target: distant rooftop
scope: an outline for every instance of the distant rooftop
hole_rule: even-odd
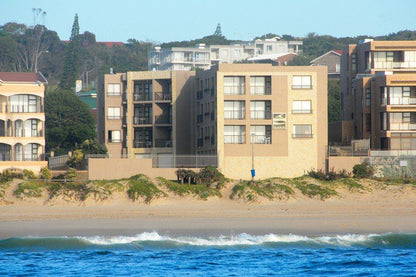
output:
[[[0,81],[7,82],[19,82],[34,83],[36,82],[47,83],[47,81],[45,77],[39,71],[38,73],[32,72],[0,72]]]

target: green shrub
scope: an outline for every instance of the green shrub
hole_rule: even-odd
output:
[[[197,184],[204,184],[208,186],[221,182],[225,182],[226,178],[224,176],[221,172],[219,172],[217,168],[213,166],[207,166],[200,170],[200,171],[196,176]]]
[[[322,200],[324,200],[332,196],[334,196],[338,195],[336,191],[327,187],[321,186],[314,184],[303,182],[297,182],[296,184],[296,188],[298,189],[305,195],[312,198],[318,196]]]
[[[354,165],[353,170],[353,174],[355,178],[367,178],[371,177],[373,173],[373,169],[368,163],[364,162],[363,163]]]
[[[157,178],[157,179],[161,185],[165,186],[169,191],[179,196],[193,195],[200,199],[205,200],[210,197],[220,197],[222,196],[219,190],[214,188],[208,187],[205,185],[197,185],[183,184],[176,182],[170,181],[164,178],[160,177]]]
[[[32,170],[24,169],[23,172],[23,178],[26,179],[34,179],[36,178],[34,172]]]
[[[155,184],[145,175],[140,174],[131,177],[128,181],[127,185],[128,185],[127,195],[131,200],[135,201],[140,198],[144,198],[144,202],[147,204],[151,202],[154,199],[156,199],[166,195],[165,193],[155,186]]]
[[[44,179],[48,180],[51,179],[52,175],[50,169],[49,171],[48,167],[42,167],[40,170],[40,179]]]
[[[43,183],[34,181],[29,181],[27,182],[19,183],[17,188],[13,193],[16,197],[20,198],[27,197],[41,197],[42,195],[42,187]]]
[[[73,168],[69,168],[65,174],[65,179],[71,180],[75,180],[77,177],[77,170]]]
[[[230,196],[231,199],[242,199],[248,202],[253,202],[257,200],[258,196],[265,197],[271,200],[278,198],[280,199],[285,198],[289,198],[289,196],[294,194],[294,191],[288,186],[283,184],[277,183],[271,179],[267,179],[269,180],[257,181],[253,183],[245,181],[243,181],[237,184],[232,188],[232,192]]]
[[[74,168],[80,169],[81,168],[84,157],[82,150],[78,149],[74,151],[73,150],[72,156],[68,159],[67,164],[69,167]]]
[[[19,172],[15,172],[10,170],[4,170],[2,174],[1,179],[4,181],[10,181],[14,179],[14,178],[23,179],[23,174]]]

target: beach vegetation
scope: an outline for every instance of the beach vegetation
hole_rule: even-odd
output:
[[[5,198],[5,195],[6,191],[10,185],[11,184],[7,181],[0,181],[0,200]]]
[[[23,173],[23,178],[26,179],[34,179],[36,178],[35,174],[32,170],[24,169],[22,175]]]
[[[22,172],[18,172],[10,170],[7,169],[6,171],[5,169],[1,175],[1,180],[4,181],[10,181],[14,179],[14,178],[19,179],[23,179],[23,175]]]
[[[68,158],[67,165],[72,168],[81,169],[83,160],[84,160],[84,155],[81,149],[77,149],[73,151],[72,155]]]
[[[43,186],[43,182],[37,181],[26,181],[28,182],[23,182],[18,184],[17,188],[15,189],[13,193],[17,198],[21,198],[22,199],[25,197],[30,197],[28,198],[34,197],[38,198],[42,196]]]
[[[222,196],[218,188],[212,188],[202,184],[197,184],[193,185],[189,184],[185,184],[168,180],[159,176],[157,179],[160,185],[164,186],[167,190],[181,197],[189,195],[195,196],[199,199],[206,200],[210,197],[222,197]]]
[[[356,178],[370,178],[373,174],[374,170],[373,169],[367,162],[362,162],[364,163],[354,165],[353,170],[353,176]]]
[[[257,201],[259,196],[264,197],[270,200],[279,199],[287,199],[295,193],[292,188],[288,185],[277,182],[278,178],[273,178],[260,181],[250,182],[252,181],[241,181],[233,187],[230,195],[230,199],[242,199],[247,202],[253,202]]]
[[[226,177],[215,167],[210,165],[201,169],[199,173],[198,173],[196,177],[197,181],[197,184],[204,184],[208,186],[214,185],[219,188],[224,185],[227,181]]]
[[[315,184],[309,183],[305,181],[299,181],[295,182],[295,187],[299,190],[305,195],[311,198],[319,197],[322,201],[323,200],[339,194],[333,189],[326,186],[322,186]]]
[[[64,176],[65,179],[71,180],[75,180],[77,177],[77,170],[74,168],[69,168],[66,172]]]
[[[40,169],[40,179],[49,180],[50,180],[52,176],[51,172],[48,167],[45,166]]]
[[[350,177],[350,173],[345,170],[345,169],[338,171],[336,171],[332,168],[329,172],[325,173],[322,169],[317,170],[311,169],[313,170],[308,171],[307,175],[315,179],[323,181],[330,181],[343,178],[347,178]]]
[[[150,178],[143,174],[139,174],[133,176],[128,179],[127,184],[127,195],[131,200],[135,201],[139,199],[144,199],[145,204],[149,204],[153,200],[161,197],[165,197],[166,193],[159,189],[150,179]]]

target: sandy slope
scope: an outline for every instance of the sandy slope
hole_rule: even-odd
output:
[[[17,199],[12,194],[13,186],[7,190],[5,200],[0,207],[0,237],[31,235],[108,235],[131,234],[154,230],[167,233],[237,233],[241,232],[260,233],[295,233],[299,234],[397,232],[416,232],[416,188],[410,185],[392,186],[370,186],[372,191],[361,193],[338,189],[339,196],[333,197],[324,201],[309,198],[297,192],[295,197],[285,200],[272,200],[263,199],[256,203],[249,204],[242,201],[229,199],[231,184],[222,190],[223,198],[211,198],[207,201],[199,200],[189,196],[183,198],[170,194],[167,198],[157,199],[148,205],[141,202],[131,202],[125,193],[114,193],[110,199],[100,202],[91,199],[81,202],[56,199],[49,201],[45,198]]]

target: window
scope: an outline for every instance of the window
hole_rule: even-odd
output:
[[[27,161],[37,161],[38,159],[38,148],[39,148],[38,144],[31,143],[24,146],[24,160]]]
[[[15,137],[23,137],[23,121],[21,120],[16,120],[15,123]]]
[[[312,113],[311,102],[310,100],[307,100],[303,101],[293,101],[292,112],[294,114],[308,114]]]
[[[251,101],[250,104],[250,113],[251,119],[270,119],[271,117],[271,101]]]
[[[293,125],[293,132],[292,137],[295,138],[312,138],[312,125],[309,125],[304,124],[300,125]]]
[[[121,118],[120,113],[120,107],[108,107],[108,119],[111,120],[116,120]]]
[[[340,65],[341,64],[337,63],[335,68],[335,72],[338,73],[340,73]]]
[[[120,84],[108,84],[108,88],[107,95],[112,96],[117,96],[121,94]]]
[[[369,132],[371,131],[371,114],[365,114],[365,121],[366,131]]]
[[[38,120],[36,119],[30,119],[26,121],[25,120],[24,132],[25,130],[24,136],[27,137],[36,137],[38,136],[38,132],[37,128],[38,124]]]
[[[240,57],[241,53],[240,49],[235,49],[234,52],[234,56],[236,57]]]
[[[390,87],[389,90],[389,104],[392,105],[403,105],[416,104],[415,98],[410,98],[410,94],[411,90],[410,87]]]
[[[111,130],[113,131],[108,131],[108,142],[121,142],[121,135],[120,137],[121,131]]]
[[[266,77],[260,77],[250,77],[250,91],[251,95],[270,95],[271,93],[271,80],[270,76]]]
[[[371,104],[371,90],[370,88],[366,88],[365,91],[365,106],[369,107]]]
[[[245,94],[245,81],[244,77],[224,77],[224,94],[229,95],[241,95]]]
[[[224,101],[224,119],[244,119],[245,117],[245,102],[243,101]]]
[[[357,58],[356,53],[352,53],[351,56],[351,70],[354,72],[356,72],[357,68]]]
[[[269,125],[258,125],[254,126],[250,126],[250,141],[251,143],[260,144],[271,144],[271,126]]]
[[[273,49],[272,45],[267,45],[267,52],[272,52],[273,50]]]
[[[228,125],[224,126],[224,143],[227,144],[241,144],[245,143],[245,126],[235,125],[231,125],[227,126]]]
[[[23,148],[22,144],[18,143],[19,144],[16,144],[14,148],[15,148],[15,161],[23,161]]]
[[[293,81],[292,88],[295,89],[310,89],[312,88],[311,81],[311,76],[293,76]]]
[[[17,113],[28,112],[33,113],[37,112],[41,112],[40,103],[40,97],[38,97],[34,95],[12,95],[14,96],[10,96],[11,110],[12,114],[13,113],[19,112]]]

